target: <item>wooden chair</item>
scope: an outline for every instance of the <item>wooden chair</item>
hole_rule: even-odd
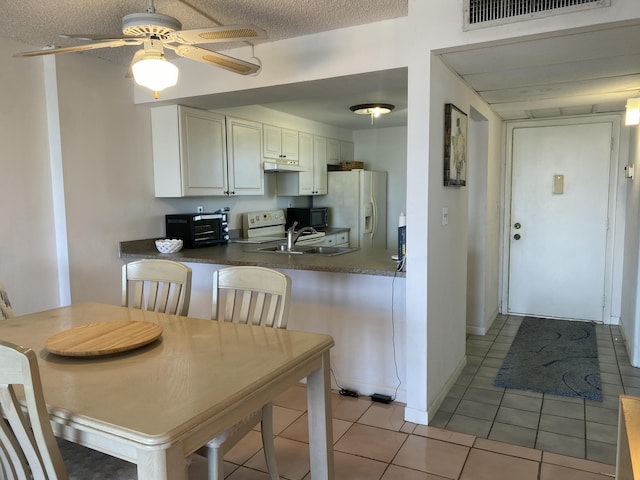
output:
[[[30,349],[0,341],[0,406],[6,421],[0,421],[0,460],[5,478],[12,479],[28,478],[62,480],[70,478],[87,478],[86,473],[102,472],[105,478],[137,479],[137,468],[134,464],[61,440],[61,445],[69,452],[75,452],[73,464],[68,471],[53,433],[43,394],[35,352]],[[21,405],[15,393],[15,386],[21,386],[24,392],[25,405]],[[80,475],[69,475],[74,471]],[[109,469],[103,461],[108,462]],[[22,410],[26,405],[26,413]]]
[[[0,405],[4,420],[0,416],[0,478],[7,479],[72,480],[85,480],[91,478],[103,478],[123,480],[137,480],[137,465],[65,440],[55,438],[46,406],[39,372],[36,353],[31,349],[0,341]],[[204,478],[205,459],[194,455],[188,465],[188,478],[195,480]],[[25,402],[21,403],[16,396],[15,387],[23,388]]]
[[[191,292],[192,270],[184,264],[175,261],[159,259],[144,259],[123,265],[122,272],[122,305],[152,311],[185,316],[188,314]]]
[[[4,286],[3,282],[0,281],[0,319],[6,319],[10,318],[14,316],[10,301],[7,293]]]
[[[290,303],[291,279],[287,275],[268,268],[249,266],[223,268],[213,274],[213,294],[212,319],[222,321],[277,328],[286,328]],[[209,480],[223,480],[223,457],[234,445],[260,422],[265,457],[271,480],[279,480],[273,441],[272,404],[270,402],[219,436],[207,443],[207,453],[209,468]]]

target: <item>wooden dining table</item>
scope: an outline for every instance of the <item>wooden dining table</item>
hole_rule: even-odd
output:
[[[305,377],[307,385],[310,460],[311,475],[318,480],[334,478],[331,415],[329,350],[335,343],[329,335],[242,325],[157,313],[98,303],[81,303],[0,321],[0,339],[33,349],[37,354],[43,388],[55,435],[137,464],[138,478],[143,480],[186,479],[187,458],[207,442]],[[163,330],[161,336],[150,343],[123,352],[85,356],[53,354],[45,347],[48,338],[67,330],[83,325],[114,321],[143,321],[159,324]]]

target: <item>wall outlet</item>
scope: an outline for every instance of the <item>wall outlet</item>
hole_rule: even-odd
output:
[[[197,206],[197,213],[203,213],[204,211],[204,207],[202,206]]]

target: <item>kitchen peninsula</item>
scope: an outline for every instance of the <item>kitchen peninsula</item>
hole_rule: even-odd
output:
[[[396,262],[390,258],[396,251],[381,249],[359,249],[349,253],[333,256],[328,255],[296,254],[277,253],[258,251],[263,245],[234,243],[209,247],[192,249],[185,249],[173,254],[167,254],[159,253],[154,244],[155,239],[125,241],[120,243],[120,257],[124,259],[157,258],[169,259],[183,262],[228,265],[256,265],[270,268],[302,270],[371,275],[405,277],[405,272],[396,272]]]
[[[274,253],[257,251],[264,245],[233,243],[225,245],[183,250],[174,254],[160,254],[155,247],[153,239],[120,242],[120,256],[125,262],[143,258],[164,258],[187,263],[194,270],[189,316],[211,318],[212,279],[214,270],[231,265],[257,265],[281,270],[292,278],[292,297],[288,329],[330,334],[336,341],[331,353],[333,388],[353,389],[364,395],[383,393],[405,402],[406,354],[405,343],[405,272],[396,272],[396,262],[390,258],[396,252],[390,249],[362,249],[336,256]]]

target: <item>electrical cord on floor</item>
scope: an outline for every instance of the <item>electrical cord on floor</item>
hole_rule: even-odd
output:
[[[338,382],[335,373],[331,367],[330,371],[335,383],[339,390],[338,390],[340,395],[344,396],[348,396],[356,398],[360,397],[359,396],[358,392],[344,388]]]

